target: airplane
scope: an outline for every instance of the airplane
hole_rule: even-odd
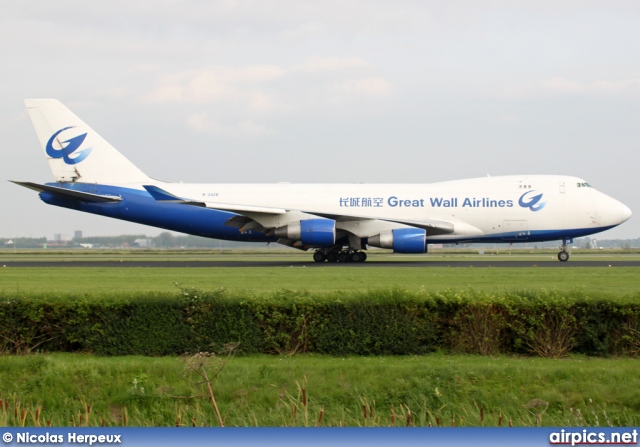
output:
[[[42,183],[12,181],[19,185],[37,191],[41,199],[48,204],[203,237],[236,241],[275,242],[302,250],[313,250],[313,260],[317,262],[365,262],[369,246],[391,249],[396,253],[427,253],[429,243],[508,243],[562,241],[557,258],[564,263],[570,258],[566,247],[576,238],[608,230],[628,220],[633,213],[626,205],[598,191],[581,178],[558,175],[517,175],[488,177],[423,184],[197,184],[167,183],[150,178],[56,99],[27,99],[25,105],[56,182]]]

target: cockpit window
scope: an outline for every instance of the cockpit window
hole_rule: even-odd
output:
[[[589,183],[583,182],[579,182],[578,184],[577,182],[577,187],[587,187],[591,188],[592,187]]]

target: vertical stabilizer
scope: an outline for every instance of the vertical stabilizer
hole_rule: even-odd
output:
[[[98,134],[58,101],[53,99],[27,99],[25,104],[56,181],[65,182],[116,184],[148,182],[148,177]]]

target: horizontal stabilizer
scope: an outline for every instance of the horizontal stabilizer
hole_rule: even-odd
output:
[[[39,192],[45,192],[64,197],[76,199],[85,202],[103,203],[112,202],[118,202],[122,200],[121,197],[115,196],[108,196],[89,193],[49,185],[45,185],[29,182],[10,181],[16,184]]]

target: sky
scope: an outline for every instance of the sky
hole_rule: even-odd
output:
[[[3,137],[0,170],[0,195],[3,201],[0,237],[71,237],[76,229],[88,236],[131,234],[158,235],[157,229],[45,205],[34,192],[7,182],[11,180],[45,182],[54,180],[23,105],[24,98],[57,98],[150,176],[159,180],[210,183],[284,182],[337,183],[427,183],[465,178],[517,174],[563,174],[581,177],[597,189],[625,203],[636,215],[621,226],[594,237],[604,239],[640,237],[640,195],[636,181],[640,178],[640,1],[543,0],[525,1],[420,0],[228,1],[191,0],[139,1],[3,0],[0,15],[0,127]]]

